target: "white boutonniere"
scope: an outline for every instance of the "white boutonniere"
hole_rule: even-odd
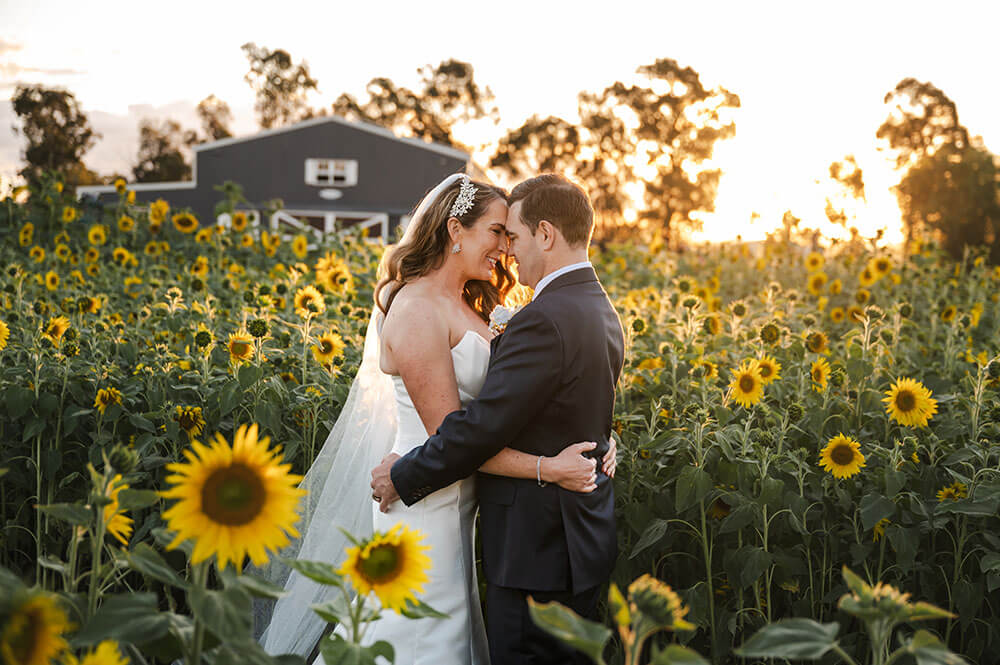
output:
[[[497,305],[492,311],[490,315],[489,326],[490,330],[496,335],[503,333],[511,318],[519,311],[520,307],[510,308],[501,305]]]

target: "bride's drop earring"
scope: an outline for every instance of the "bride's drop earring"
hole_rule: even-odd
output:
[[[451,252],[452,254],[456,254],[460,252],[461,250],[461,246],[459,242],[455,242],[451,248]]]

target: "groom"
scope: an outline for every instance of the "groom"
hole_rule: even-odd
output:
[[[435,491],[476,472],[477,468],[507,446],[536,456],[555,456],[564,446],[577,441],[600,442],[591,454],[596,461],[604,456],[612,423],[616,384],[623,365],[624,339],[620,322],[587,258],[594,214],[585,191],[562,176],[547,174],[520,183],[511,193],[506,226],[510,241],[510,255],[517,261],[519,282],[534,289],[534,298],[511,319],[505,332],[492,341],[489,369],[479,397],[462,410],[450,413],[433,436],[403,457],[392,455],[373,471],[373,495],[380,497],[383,511],[397,496],[409,506]],[[540,602],[557,601],[594,620],[601,591],[614,566],[617,551],[613,485],[597,464],[596,490],[577,494],[537,480],[514,479],[481,473],[476,478],[480,508],[488,635],[492,665],[523,663],[589,663],[587,658],[537,628],[528,614],[527,596]]]

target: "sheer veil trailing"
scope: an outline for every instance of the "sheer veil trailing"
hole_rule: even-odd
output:
[[[379,370],[380,331],[384,314],[374,305],[367,329],[362,361],[341,412],[317,457],[300,485],[309,492],[304,501],[303,518],[298,527],[303,536],[281,552],[282,556],[307,560],[318,560],[340,565],[348,542],[338,526],[361,538],[372,534],[375,505],[371,499],[370,472],[392,448],[397,431],[395,398],[391,378]],[[309,655],[327,624],[310,609],[311,605],[332,599],[337,589],[319,585],[277,561],[273,561],[265,567],[252,571],[277,585],[283,586],[287,593],[274,604],[273,612],[259,640],[266,651],[273,655],[288,654]],[[442,181],[422,199],[405,232],[401,245],[420,231],[422,218],[430,204],[463,175],[453,174]],[[261,604],[256,611],[259,627],[267,620],[267,607]]]

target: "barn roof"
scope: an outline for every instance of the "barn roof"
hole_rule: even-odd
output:
[[[239,143],[248,142],[282,133],[299,130],[326,123],[335,123],[415,146],[424,149],[429,150],[467,161],[471,157],[468,153],[453,147],[414,138],[401,137],[387,129],[364,121],[352,121],[338,116],[328,115],[302,121],[293,124],[260,131],[253,134],[237,137],[233,137],[207,142],[194,146],[193,151],[198,152],[212,150]]]

